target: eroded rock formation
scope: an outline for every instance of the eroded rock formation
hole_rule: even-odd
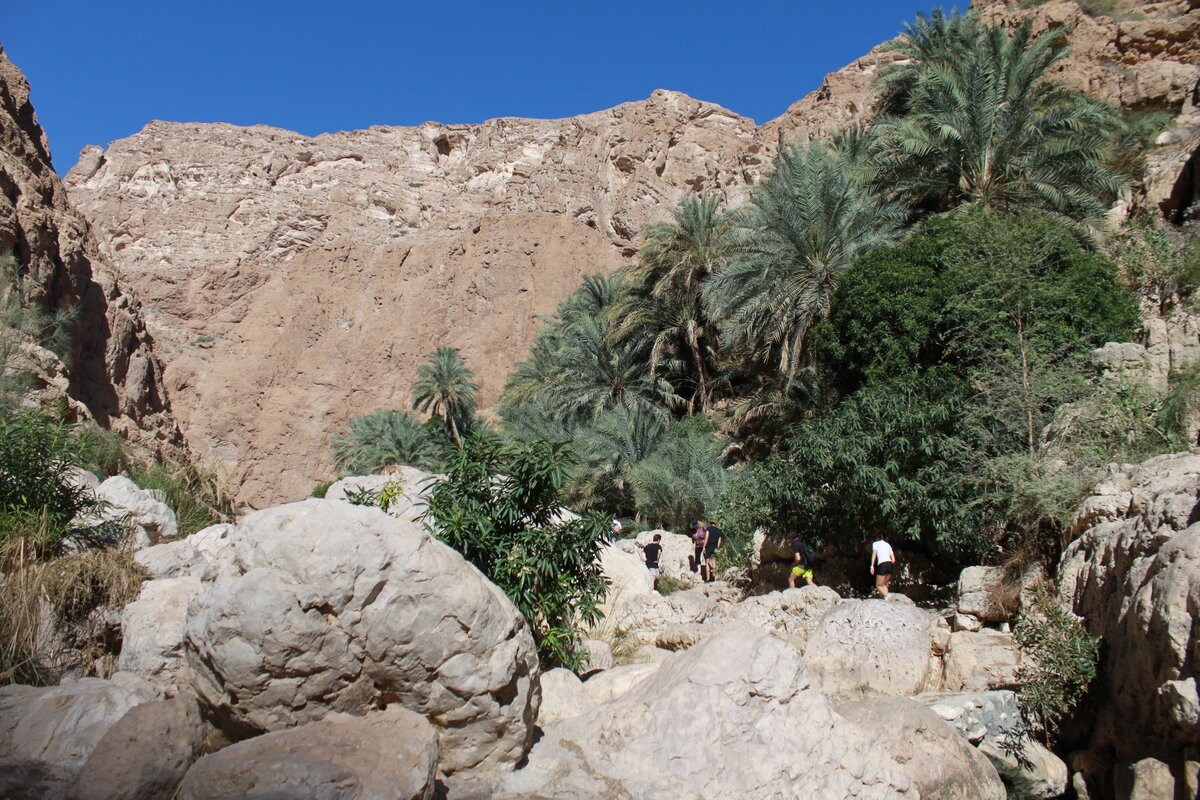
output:
[[[44,400],[67,400],[77,417],[94,419],[157,451],[179,439],[161,383],[161,369],[137,301],[118,284],[115,271],[101,258],[85,219],[70,204],[63,184],[53,170],[45,134],[37,121],[27,80],[0,47],[0,256],[15,256],[22,275],[32,279],[36,301],[47,310],[74,308],[78,316],[73,336],[74,350],[67,366],[47,352],[39,359]]]

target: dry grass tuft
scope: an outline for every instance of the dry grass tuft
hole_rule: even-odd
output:
[[[136,597],[147,575],[126,544],[57,557],[48,557],[47,538],[36,535],[9,535],[0,546],[0,607],[4,610],[0,617],[0,684],[17,683],[44,684],[56,681],[69,660],[89,674],[104,671],[104,661],[112,659],[101,631],[104,626],[99,612],[106,607],[119,609]]]

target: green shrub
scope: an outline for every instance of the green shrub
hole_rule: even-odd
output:
[[[117,432],[99,427],[92,422],[79,427],[81,467],[103,478],[120,474],[131,469],[134,464],[125,441]]]
[[[1024,611],[1014,631],[1014,638],[1022,652],[1022,667],[1017,671],[1020,684],[1019,701],[1026,721],[1050,740],[1087,691],[1097,673],[1100,639],[1088,634],[1081,621],[1069,613],[1045,590],[1034,593],[1033,607]]]
[[[81,462],[80,443],[72,426],[52,420],[41,412],[26,410],[0,415],[0,542],[18,530],[42,529],[51,542],[59,541],[80,516],[97,508],[98,504],[90,492],[68,480],[71,470]]]
[[[310,496],[317,499],[325,498],[328,489],[333,485],[334,481],[327,480],[316,484],[313,488]]]
[[[659,594],[665,596],[688,589],[689,585],[681,580],[669,575],[659,575],[655,583],[655,587]]]
[[[440,424],[433,422],[423,425],[405,412],[382,409],[352,418],[349,423],[349,432],[333,436],[332,449],[335,465],[343,475],[357,475],[376,474],[391,465],[406,465],[428,470],[439,468],[442,453],[449,441]]]
[[[425,521],[430,531],[465,557],[506,593],[531,627],[544,666],[580,666],[579,643],[581,627],[594,624],[600,619],[599,606],[607,591],[598,561],[599,548],[611,538],[611,519],[605,514],[586,512],[578,519],[559,523],[560,493],[571,464],[567,446],[537,441],[523,444],[504,444],[494,437],[475,435],[451,455],[446,466],[446,478],[432,486]]]
[[[233,498],[226,491],[219,475],[215,470],[201,468],[191,464],[156,463],[152,465],[132,470],[129,476],[141,489],[161,491],[165,503],[176,512],[180,536],[188,536],[211,525],[228,521],[234,516]]]

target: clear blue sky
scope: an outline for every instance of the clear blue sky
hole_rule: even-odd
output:
[[[136,132],[152,119],[269,124],[310,134],[379,124],[410,125],[424,121],[475,122],[498,116],[561,117],[598,110],[668,88],[723,105],[762,124],[819,85],[822,77],[899,32],[905,20],[936,5],[924,0],[778,0],[773,2],[614,0],[407,2],[331,2],[251,0],[0,0],[0,41],[32,83],[34,104],[48,133],[57,171],[69,170],[83,144],[103,144]]]

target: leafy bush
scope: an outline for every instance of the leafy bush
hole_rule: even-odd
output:
[[[611,519],[606,515],[588,511],[576,520],[560,521],[559,495],[571,465],[567,445],[535,441],[527,444],[505,444],[492,436],[471,436],[448,460],[445,479],[432,486],[425,518],[429,530],[460,553],[505,592],[530,625],[544,666],[579,666],[580,626],[593,624],[600,618],[598,607],[607,591],[598,561],[599,547],[611,538]]]
[[[327,492],[334,482],[332,481],[322,481],[314,486],[310,496],[317,499],[325,498]]]
[[[1200,237],[1182,237],[1162,225],[1140,220],[1127,225],[1109,246],[1109,252],[1120,267],[1123,280],[1132,288],[1152,301],[1160,313],[1165,313],[1175,301],[1188,299],[1200,285],[1200,248],[1196,245]]]
[[[1100,639],[1088,634],[1080,621],[1064,609],[1045,590],[1034,594],[1033,607],[1024,613],[1014,630],[1014,637],[1022,653],[1023,664],[1017,673],[1021,686],[1019,698],[1023,714],[1029,723],[1049,740],[1082,698],[1097,673]]]
[[[71,470],[81,462],[80,442],[71,426],[52,420],[41,412],[27,410],[0,415],[0,543],[16,530],[43,529],[49,543],[53,544],[64,537],[73,523],[86,513],[97,508],[98,504],[90,492],[68,480]]]
[[[215,470],[202,468],[192,464],[157,463],[131,470],[129,476],[141,489],[161,491],[163,501],[176,512],[180,536],[187,536],[211,525],[230,520],[234,514],[233,500],[225,488],[220,476]]]
[[[660,595],[667,596],[674,593],[688,589],[689,585],[681,580],[669,575],[659,575],[655,584],[656,589]]]
[[[74,309],[47,310],[43,291],[30,276],[23,274],[20,263],[11,255],[2,255],[0,259],[0,411],[15,409],[22,391],[32,386],[32,378],[40,365],[24,350],[27,344],[32,343],[45,347],[65,362],[70,360],[72,344],[70,328],[78,316]]]
[[[110,477],[130,470],[134,465],[134,461],[123,438],[117,432],[89,423],[79,427],[81,467],[102,477]]]
[[[400,464],[434,471],[440,467],[442,452],[450,440],[439,423],[422,425],[406,412],[382,409],[352,418],[349,423],[349,433],[333,436],[332,445],[335,466],[345,475],[377,474],[389,466]]]

